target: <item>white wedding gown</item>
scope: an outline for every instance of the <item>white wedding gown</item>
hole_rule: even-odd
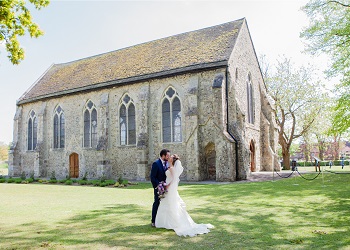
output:
[[[192,237],[200,234],[204,234],[210,232],[209,228],[213,228],[213,225],[209,224],[196,224],[189,215],[186,210],[186,206],[185,204],[179,195],[177,190],[179,181],[180,181],[179,177],[183,171],[182,163],[178,160],[176,160],[173,170],[173,175],[168,169],[166,172],[166,183],[170,185],[164,199],[161,199],[156,218],[155,223],[155,227],[160,228],[173,229],[178,236],[188,236]]]

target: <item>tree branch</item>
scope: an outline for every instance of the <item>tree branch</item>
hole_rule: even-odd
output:
[[[334,0],[331,0],[326,3],[330,4],[328,3],[334,3],[342,6],[348,8],[350,7],[350,5],[342,3],[338,1]]]

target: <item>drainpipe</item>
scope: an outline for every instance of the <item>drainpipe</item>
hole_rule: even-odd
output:
[[[229,130],[229,110],[228,93],[228,66],[226,66],[225,76],[226,90],[225,88],[226,106],[226,130],[227,132],[231,137],[234,141],[235,142],[235,146],[236,166],[236,179],[237,181],[238,173],[238,141],[234,136]]]

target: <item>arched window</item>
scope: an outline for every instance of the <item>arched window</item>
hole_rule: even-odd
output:
[[[119,111],[120,131],[120,144],[123,145],[135,145],[136,143],[136,133],[135,106],[132,99],[126,94],[122,99]]]
[[[170,86],[165,93],[163,97],[162,108],[162,128],[163,142],[167,143],[168,142],[182,142],[182,137],[181,114],[181,103],[178,95],[176,91]]]
[[[254,95],[252,83],[251,79],[251,75],[249,73],[247,83],[247,104],[248,122],[252,124],[254,124],[255,116],[254,99]]]
[[[30,113],[28,121],[28,142],[27,146],[28,150],[33,150],[36,148],[37,142],[37,118],[35,112],[32,110]]]
[[[86,105],[85,104],[84,115],[84,147],[89,148],[89,147],[94,148],[97,146],[97,111],[95,106],[92,101],[88,101]]]
[[[65,122],[64,113],[61,107],[59,106],[55,109],[54,118],[54,134],[53,132],[54,138],[54,143],[53,147],[56,148],[64,148],[65,146]]]

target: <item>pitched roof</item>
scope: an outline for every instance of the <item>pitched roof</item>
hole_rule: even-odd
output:
[[[199,69],[204,69],[212,67],[226,65],[234,46],[240,29],[245,19],[245,18],[211,27],[164,38],[102,54],[66,63],[52,65],[31,87],[19,100],[18,104],[34,101],[50,97],[62,95],[90,89],[98,88],[115,85],[162,76]]]

